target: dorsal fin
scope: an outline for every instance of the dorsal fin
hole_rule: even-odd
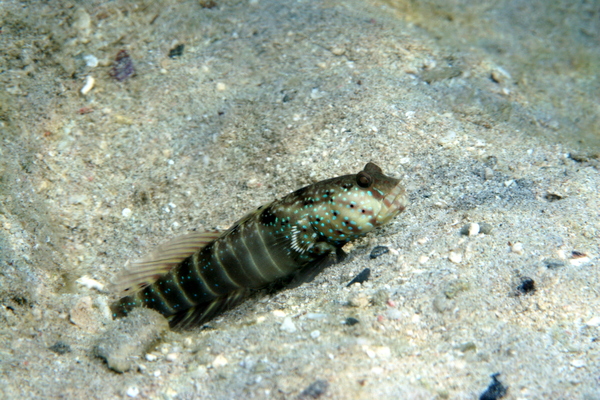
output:
[[[160,245],[147,256],[138,261],[133,262],[131,266],[116,278],[113,290],[122,296],[130,295],[150,285],[160,277],[168,272],[188,257],[203,248],[208,244],[220,236],[221,232],[214,230],[210,231],[199,231],[180,236]]]

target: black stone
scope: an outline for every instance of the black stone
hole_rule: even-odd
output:
[[[370,258],[373,259],[374,259],[380,256],[389,252],[389,248],[386,246],[378,246],[374,247],[370,254]]]
[[[64,354],[71,351],[71,349],[69,345],[61,341],[57,341],[56,343],[49,347],[49,351],[50,350],[60,355]]]
[[[534,280],[528,277],[522,277],[520,281],[520,283],[517,287],[517,291],[521,294],[529,294],[534,292],[535,290],[535,284]]]
[[[298,397],[298,399],[316,399],[322,396],[326,392],[329,385],[326,380],[319,379],[310,384]]]
[[[344,322],[345,325],[351,326],[355,325],[359,323],[359,320],[355,318],[351,317],[348,317]]]
[[[366,268],[362,271],[353,279],[350,282],[347,286],[348,287],[355,283],[361,283],[361,284],[369,279],[371,271],[370,268]]]
[[[179,44],[170,50],[168,55],[170,59],[171,58],[174,58],[179,57],[183,55],[185,45],[183,44]]]
[[[480,395],[480,400],[497,400],[505,396],[507,391],[507,387],[506,387],[496,378],[501,374],[497,373],[491,376],[492,382],[485,391]]]

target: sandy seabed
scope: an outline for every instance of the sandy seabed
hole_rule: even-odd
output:
[[[600,399],[599,148],[599,25],[597,3],[492,2],[316,1],[169,1],[1,2],[0,17],[0,399],[479,399],[496,375],[509,399]],[[162,242],[195,229],[226,227],[257,206],[315,181],[358,171],[371,160],[388,174],[400,178],[410,193],[410,207],[389,225],[348,247],[350,257],[299,288],[258,296],[216,319],[204,330],[170,332],[155,315],[141,313],[134,322],[113,322],[107,307],[116,297],[107,289],[115,274]],[[125,372],[116,372],[98,355],[98,344],[111,340]],[[369,281],[347,287],[349,281],[367,267],[372,271]],[[372,260],[369,255],[377,244],[391,251]]]

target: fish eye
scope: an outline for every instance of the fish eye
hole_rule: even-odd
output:
[[[362,188],[367,188],[371,186],[372,182],[372,177],[367,173],[363,171],[362,171],[357,174],[357,184]]]

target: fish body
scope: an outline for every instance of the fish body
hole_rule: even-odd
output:
[[[112,305],[115,317],[126,315],[134,307],[143,306],[155,309],[169,319],[172,328],[183,329],[199,325],[240,302],[252,291],[275,285],[296,285],[310,280],[330,263],[334,255],[343,255],[342,246],[388,222],[406,207],[407,199],[404,188],[397,179],[386,176],[378,166],[369,162],[360,173],[325,180],[303,188],[269,204],[261,206],[238,221],[224,233],[210,232],[193,233],[162,246],[148,259],[138,263],[122,277],[120,284],[128,294]]]

